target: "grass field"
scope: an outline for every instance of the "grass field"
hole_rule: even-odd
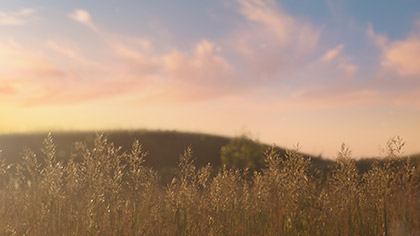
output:
[[[267,167],[254,172],[245,169],[229,169],[220,165],[220,148],[230,141],[212,136],[197,135],[198,140],[203,143],[209,142],[212,150],[204,148],[190,140],[190,148],[183,142],[162,144],[154,149],[168,152],[172,148],[182,154],[173,156],[179,160],[170,181],[162,181],[158,163],[154,166],[151,152],[138,141],[131,141],[130,147],[120,148],[118,143],[105,135],[98,134],[83,142],[77,142],[70,148],[58,148],[51,134],[45,138],[38,154],[28,148],[21,149],[20,158],[8,157],[4,151],[0,163],[0,231],[5,235],[420,235],[420,173],[414,162],[401,154],[403,142],[395,137],[387,145],[384,159],[358,162],[352,159],[350,150],[344,144],[335,162],[330,161],[328,171],[314,167],[314,158],[303,155],[296,150],[287,151],[276,148],[267,148],[264,158]],[[202,153],[211,153],[212,159],[199,158]],[[185,145],[181,151],[176,147]]]

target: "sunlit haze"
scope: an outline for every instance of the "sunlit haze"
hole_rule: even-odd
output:
[[[389,138],[400,135],[406,142],[405,154],[420,152],[420,0],[333,1],[274,0],[144,1],[75,0],[69,1],[37,0],[2,0],[0,8],[0,133],[7,133],[62,130],[156,129],[206,133],[233,136],[247,132],[262,142],[290,148],[299,142],[305,152],[326,157],[334,157],[343,142],[349,145],[355,157],[378,155],[378,146],[384,146]]]

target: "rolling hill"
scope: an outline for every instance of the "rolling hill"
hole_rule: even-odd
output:
[[[196,166],[201,167],[209,163],[217,170],[221,165],[220,155],[221,153],[221,147],[229,143],[231,138],[227,137],[197,133],[190,133],[174,131],[123,130],[117,131],[103,131],[107,135],[109,141],[114,143],[117,146],[121,146],[123,151],[128,150],[135,139],[140,141],[144,148],[149,154],[146,160],[145,165],[149,166],[158,171],[166,179],[170,177],[173,169],[177,167],[177,163],[180,156],[188,146],[192,147]],[[18,160],[24,147],[27,147],[34,151],[38,156],[42,156],[40,151],[43,139],[47,136],[47,133],[30,133],[28,134],[18,134],[0,135],[0,148],[2,156],[7,162],[12,163]],[[73,142],[83,141],[92,145],[96,132],[85,132],[53,132],[52,135],[57,148],[57,159],[64,160],[70,157]],[[329,172],[329,167],[334,161],[303,154],[306,157],[311,157],[314,169],[318,169],[324,172]],[[357,161],[357,166],[363,172],[369,169],[374,160],[373,158],[364,158]],[[420,154],[412,156],[413,161],[418,165],[420,162]],[[277,150],[281,153],[285,153],[285,149],[277,147]]]

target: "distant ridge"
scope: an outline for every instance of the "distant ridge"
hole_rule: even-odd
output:
[[[174,131],[127,130],[113,130],[100,132],[108,136],[108,140],[117,146],[121,146],[123,151],[129,150],[134,140],[138,139],[149,154],[145,164],[156,170],[160,171],[163,176],[168,175],[172,169],[176,168],[179,157],[189,145],[192,147],[196,165],[200,167],[209,163],[215,168],[221,167],[220,152],[221,147],[229,143],[232,138],[215,135]],[[10,134],[0,135],[0,147],[2,157],[7,161],[12,163],[20,158],[20,154],[24,147],[28,147],[38,155],[41,155],[42,142],[47,135],[47,132],[40,133],[16,134]],[[97,133],[93,131],[72,131],[68,132],[58,131],[52,133],[57,149],[57,156],[58,160],[63,160],[69,157],[71,152],[72,144],[79,141],[86,141],[89,145],[94,139]],[[302,154],[306,157],[312,159],[314,169],[318,169],[324,172],[329,172],[329,166],[335,162],[333,161],[305,154]],[[363,172],[369,169],[374,160],[373,158],[363,158],[356,162],[359,169]],[[420,154],[410,156],[418,167],[420,163]],[[276,147],[280,154],[286,153],[284,148]]]
[[[220,148],[229,142],[230,138],[220,136],[203,134],[172,131],[157,131],[135,130],[122,130],[118,131],[107,131],[101,132],[108,136],[108,140],[117,146],[121,146],[123,150],[129,150],[134,140],[138,139],[143,146],[145,151],[149,152],[149,156],[146,161],[146,164],[154,168],[171,167],[175,167],[180,154],[190,145],[192,146],[197,165],[204,165],[210,162],[214,166],[220,166]],[[39,155],[43,140],[47,135],[47,133],[40,133],[0,135],[0,150],[2,150],[2,156],[7,160],[13,162],[18,158],[24,147],[28,147]],[[79,141],[86,141],[89,145],[94,139],[97,132],[89,131],[83,131],[81,132],[52,132],[53,138],[57,148],[57,155],[58,159],[68,158],[71,152],[72,144]]]

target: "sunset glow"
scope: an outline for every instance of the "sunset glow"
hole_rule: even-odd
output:
[[[420,152],[420,2],[416,1],[334,1],[249,0],[213,1],[99,1],[5,0],[0,5],[0,133],[66,130],[135,129],[165,129],[235,136],[247,131],[260,141],[290,148],[297,143],[301,144],[304,152],[333,158],[343,142],[349,145],[356,157],[378,155],[378,146],[384,145],[389,138],[398,135],[406,141],[405,154]]]

